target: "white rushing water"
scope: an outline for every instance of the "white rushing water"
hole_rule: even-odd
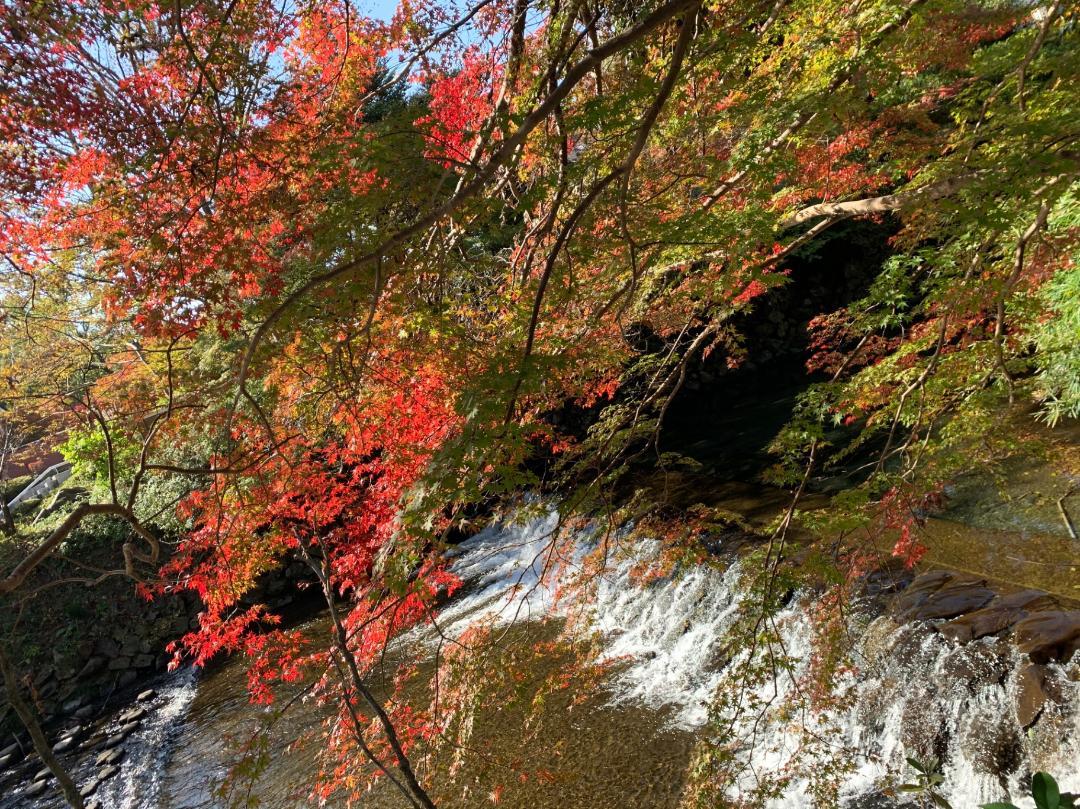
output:
[[[165,765],[182,731],[182,722],[197,691],[197,681],[194,669],[188,667],[166,677],[157,684],[158,695],[146,705],[148,712],[138,728],[122,743],[125,754],[119,775],[101,785],[95,796],[103,806],[112,809],[156,809],[159,801]]]
[[[759,684],[745,695],[772,707],[738,716],[733,734],[743,742],[745,770],[731,794],[747,794],[759,781],[809,764],[804,727],[824,736],[822,750],[847,751],[853,764],[842,780],[842,803],[852,807],[899,806],[897,798],[882,798],[882,789],[915,777],[905,758],[941,756],[945,795],[956,809],[968,809],[1007,798],[1024,808],[1035,806],[1022,785],[1035,769],[1053,772],[1063,790],[1080,791],[1080,684],[1067,668],[1053,663],[1042,670],[1056,692],[1036,724],[1026,729],[1019,725],[1016,708],[1022,697],[1021,670],[1030,663],[1009,645],[990,637],[962,646],[943,637],[926,623],[898,626],[886,617],[866,616],[853,639],[852,669],[839,686],[848,697],[843,707],[796,721],[783,708],[813,655],[809,599],[796,599],[774,620],[785,655],[795,661],[793,671]],[[625,661],[610,683],[614,701],[671,709],[672,721],[683,728],[707,728],[708,707],[724,677],[740,660],[724,661],[725,642],[740,602],[738,563],[724,570],[702,564],[642,585],[633,580],[633,570],[656,554],[660,543],[639,541],[630,555],[614,555],[593,591],[592,626],[604,635],[604,655]],[[467,582],[466,592],[443,612],[458,629],[479,616],[505,621],[566,614],[577,606],[562,590],[581,572],[584,558],[597,542],[596,531],[583,531],[569,543],[554,536],[559,516],[553,511],[522,524],[491,527],[461,545],[455,556],[452,569]],[[775,809],[814,807],[813,777],[797,777],[781,798],[768,802]]]

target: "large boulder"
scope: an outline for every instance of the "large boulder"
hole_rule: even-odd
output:
[[[1065,685],[1057,674],[1047,666],[1040,664],[1029,664],[1020,669],[1016,676],[1015,701],[1017,722],[1023,728],[1028,728],[1038,719],[1044,708],[1049,704],[1061,705],[1066,701]]]
[[[1029,655],[1035,663],[1044,663],[1055,660],[1066,663],[1080,647],[1080,611],[1051,610],[1032,614],[1017,623],[1014,628],[1014,638],[1019,649]]]
[[[1019,592],[997,596],[984,607],[956,618],[938,627],[938,631],[947,638],[963,643],[1001,632],[1027,617],[1030,613],[1053,609],[1056,605],[1055,600],[1045,592],[1038,590],[1024,590]]]
[[[946,570],[939,570],[917,576],[912,582],[902,593],[893,600],[890,611],[895,617],[904,618],[912,611],[924,604],[928,598],[943,586],[956,578],[956,574]]]
[[[911,584],[894,602],[893,613],[903,621],[911,621],[950,618],[982,608],[995,597],[995,592],[986,587],[986,580],[958,576],[950,571],[934,571],[917,577]]]

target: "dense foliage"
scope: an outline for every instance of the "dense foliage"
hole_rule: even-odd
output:
[[[861,298],[811,321],[813,385],[776,443],[775,483],[800,488],[810,468],[857,465],[859,485],[814,527],[833,533],[896,531],[896,554],[913,564],[923,552],[917,521],[948,479],[978,463],[997,464],[1017,447],[996,425],[1011,402],[1051,422],[1080,415],[1080,357],[1078,21],[1071,5],[980,0],[670,0],[640,4],[514,0],[404,2],[389,23],[368,18],[348,1],[10,0],[0,8],[0,174],[5,416],[68,431],[67,452],[99,491],[71,517],[111,513],[136,527],[115,573],[135,577],[147,593],[190,588],[205,601],[200,628],[177,643],[177,660],[239,650],[250,657],[253,697],[269,701],[273,684],[317,676],[319,697],[337,706],[317,794],[360,793],[372,771],[393,780],[412,806],[433,805],[413,761],[465,726],[437,702],[427,710],[372,695],[367,678],[389,639],[429,617],[434,600],[457,586],[438,553],[478,502],[558,479],[570,513],[612,512],[611,489],[644,458],[657,458],[664,419],[694,362],[713,354],[734,368],[747,359],[735,324],[789,280],[788,262],[846,219],[869,218],[891,226],[890,256]],[[318,576],[334,615],[334,635],[314,653],[242,597],[285,557],[305,559]],[[143,527],[177,502],[186,538],[162,570],[154,533]],[[28,572],[66,538],[66,521],[0,583],[0,595],[16,594]],[[561,429],[552,415],[570,403],[592,414],[587,432]],[[793,507],[760,561],[769,576],[777,572]],[[454,655],[459,677],[491,650],[479,637]],[[715,760],[700,795],[722,789],[727,761]],[[760,584],[763,610],[784,591],[772,578]],[[865,563],[856,553],[839,561],[842,582]]]

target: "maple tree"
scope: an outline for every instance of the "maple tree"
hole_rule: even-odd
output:
[[[1062,2],[1028,5],[967,0],[843,1],[670,0],[643,5],[482,0],[473,6],[406,1],[388,23],[368,18],[347,0],[266,1],[10,0],[0,10],[0,169],[5,350],[24,365],[64,357],[67,364],[12,387],[10,405],[68,415],[71,446],[101,490],[0,583],[0,594],[12,593],[85,514],[112,513],[129,521],[148,548],[130,542],[122,571],[146,589],[192,589],[205,603],[198,630],[177,641],[176,656],[204,662],[223,650],[249,655],[254,698],[272,699],[272,685],[318,675],[321,695],[338,705],[319,796],[362,788],[349,763],[356,752],[415,806],[434,805],[412,758],[450,726],[400,700],[375,698],[367,677],[392,637],[429,618],[435,601],[458,585],[438,553],[472,504],[540,483],[528,460],[543,451],[556,458],[570,511],[609,510],[608,487],[658,445],[665,416],[697,359],[719,351],[733,368],[743,360],[734,322],[788,280],[788,261],[849,219],[895,222],[890,258],[862,298],[814,320],[810,370],[831,378],[810,388],[777,445],[776,481],[800,489],[808,468],[873,449],[872,470],[843,512],[902,532],[895,551],[913,564],[922,552],[911,525],[1007,403],[1023,395],[1043,402],[1049,419],[1078,414],[1075,347],[1059,323],[1076,321],[1077,197],[1076,11]],[[243,598],[266,572],[295,555],[315,571],[334,619],[332,637],[315,653]],[[179,481],[187,537],[161,570],[147,517],[161,510],[159,481]],[[585,436],[560,429],[549,415],[571,401],[597,414]],[[790,513],[762,568],[776,574]],[[847,448],[829,444],[836,423],[856,429]]]

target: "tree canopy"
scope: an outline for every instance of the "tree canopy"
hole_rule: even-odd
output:
[[[271,700],[271,686],[318,672],[323,695],[339,704],[318,794],[362,790],[361,770],[389,777],[413,806],[434,805],[411,754],[436,747],[456,726],[443,714],[376,699],[365,680],[390,638],[429,618],[436,599],[457,586],[439,551],[479,501],[557,481],[569,514],[610,514],[612,488],[640,459],[659,456],[663,422],[693,363],[714,353],[734,368],[746,360],[737,322],[790,280],[790,262],[856,219],[883,223],[890,255],[859,299],[811,321],[814,383],[776,443],[775,482],[795,489],[811,468],[868,457],[856,491],[837,506],[837,519],[900,529],[895,553],[914,563],[924,550],[911,526],[947,479],[1012,451],[996,423],[1014,401],[1050,423],[1080,415],[1078,11],[1061,0],[662,0],[637,4],[591,0],[407,0],[389,22],[370,18],[349,0],[106,0],[7,0],[0,9],[0,269],[5,412],[64,426],[70,453],[100,488],[78,514],[115,513],[137,529],[116,568],[146,590],[191,589],[205,602],[200,628],[177,642],[176,657],[204,662],[223,650],[249,654],[254,698]],[[243,595],[289,553],[309,561],[334,612],[335,635],[313,653]],[[176,506],[184,539],[162,569],[150,523]],[[66,523],[0,582],[0,595],[11,594],[71,530]],[[587,432],[573,432],[551,416],[570,402],[593,414]]]

